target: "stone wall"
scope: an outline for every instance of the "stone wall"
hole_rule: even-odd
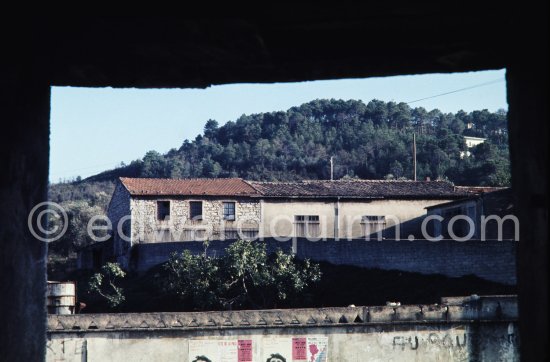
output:
[[[117,182],[111,199],[108,208],[107,215],[109,219],[112,223],[115,231],[120,220],[124,217],[130,215],[130,194],[123,185],[119,182]]]
[[[121,360],[142,361],[191,361],[199,354],[215,353],[221,349],[234,354],[234,361],[263,361],[276,350],[289,360],[303,361],[313,353],[309,343],[315,344],[322,361],[389,361],[417,360],[426,361],[482,360],[519,361],[516,323],[518,316],[516,297],[512,296],[484,296],[475,298],[449,298],[440,304],[419,305],[275,310],[178,313],[52,315],[48,317],[47,361],[117,361]],[[250,352],[249,358],[238,358],[237,347],[241,341],[247,341]],[[302,357],[297,356],[295,341],[308,341],[309,350],[304,352]]]
[[[112,224],[113,236],[113,242],[105,245],[103,252],[106,258],[113,254],[123,265],[127,265],[127,253],[131,246],[129,242],[122,239],[121,236],[124,235],[130,235],[130,222],[121,222],[126,217],[130,215],[130,194],[120,182],[117,182],[107,211],[107,215]],[[122,234],[118,230],[122,230]],[[79,259],[83,259],[81,256]]]
[[[290,253],[294,245],[297,257],[329,262],[338,265],[350,265],[368,268],[377,268],[385,270],[397,270],[427,274],[442,274],[449,277],[458,277],[471,274],[487,280],[512,285],[516,284],[516,253],[517,243],[513,241],[482,241],[474,240],[463,242],[444,240],[433,242],[422,240],[410,241],[406,240],[396,241],[392,240],[374,241],[357,240],[347,241],[337,241],[331,240],[314,242],[303,239],[298,239],[281,242],[273,239],[266,239],[267,250],[271,252],[279,248]],[[205,250],[201,242],[186,242],[182,243],[165,243],[135,245],[136,268],[143,271],[153,266],[166,261],[171,253],[186,250],[199,254]],[[224,255],[226,246],[233,241],[210,241],[207,253],[212,256]]]
[[[200,230],[194,234],[197,239],[207,238],[212,239],[221,239],[221,229],[233,229],[237,227],[258,229],[261,219],[261,209],[259,201],[247,198],[215,198],[211,197],[197,198],[154,198],[134,197],[131,200],[132,226],[132,243],[144,243],[164,241],[176,241],[191,240],[185,230]],[[170,201],[170,220],[157,220],[157,201]],[[202,201],[202,220],[191,220],[190,215],[190,201]],[[223,220],[223,205],[225,201],[235,202],[235,221]],[[169,237],[161,231],[170,230]]]

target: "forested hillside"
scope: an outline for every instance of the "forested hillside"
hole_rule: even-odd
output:
[[[406,104],[374,100],[365,105],[361,100],[314,100],[284,112],[262,113],[242,116],[221,126],[214,119],[206,122],[203,135],[199,135],[192,141],[185,140],[179,149],[173,149],[163,155],[155,151],[148,151],[143,158],[126,166],[91,177],[88,181],[112,180],[119,176],[184,178],[189,177],[240,177],[253,180],[268,180],[328,179],[330,174],[330,157],[334,156],[335,178],[352,177],[371,179],[412,178],[412,139],[415,132],[417,141],[417,178],[446,179],[461,185],[482,185],[501,186],[508,185],[510,177],[508,155],[507,120],[505,111],[490,112],[485,110],[471,112],[443,113],[437,109],[428,111],[423,108],[411,108]],[[487,142],[472,149],[470,157],[460,158],[460,152],[466,149],[463,136],[487,137]]]

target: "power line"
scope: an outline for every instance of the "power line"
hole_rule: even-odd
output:
[[[409,104],[421,101],[438,97],[463,91],[481,87],[505,81],[505,79],[498,79],[491,81],[487,82],[478,84],[468,87],[455,90],[435,95],[415,100],[407,102],[404,103]]]

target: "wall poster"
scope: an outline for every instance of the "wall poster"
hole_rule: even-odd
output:
[[[188,356],[190,362],[328,362],[328,336],[299,336],[277,337],[266,336],[258,340],[247,339],[199,340],[189,340],[189,347]]]
[[[196,362],[253,362],[252,340],[246,339],[240,339],[236,340],[190,340],[189,343],[189,354],[188,352],[189,361]]]

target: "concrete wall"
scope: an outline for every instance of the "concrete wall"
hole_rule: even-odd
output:
[[[301,338],[317,345],[325,353],[319,361],[499,361],[518,361],[517,304],[515,297],[492,296],[475,299],[465,298],[452,298],[440,304],[425,305],[304,309],[189,313],[110,314],[61,316],[49,315],[48,322],[47,361],[191,361],[199,354],[209,355],[224,349],[226,358],[233,351],[233,356],[225,361],[265,361],[275,350],[291,361],[305,361],[304,357],[293,359],[293,338]],[[251,358],[237,358],[238,340],[248,341],[251,348]]]
[[[364,200],[360,201],[340,200],[277,200],[265,199],[263,203],[263,224],[264,236],[268,237],[281,236],[295,236],[294,215],[319,215],[321,227],[321,237],[332,238],[336,235],[340,238],[359,238],[364,236],[364,232],[360,217],[367,215],[380,216],[386,216],[388,220],[388,227],[400,223],[401,234],[407,237],[410,233],[417,235],[420,229],[422,217],[426,215],[426,207],[449,201],[449,199],[429,200],[374,200],[370,201]],[[335,215],[338,215],[337,229],[335,227]],[[389,216],[396,216],[396,220],[390,219]]]
[[[447,199],[441,199],[437,200],[377,200],[367,203],[362,203],[346,201],[340,203],[340,208],[339,217],[340,221],[339,238],[359,238],[365,236],[360,221],[360,217],[364,215],[379,215],[386,216],[387,220],[387,227],[390,228],[396,224],[400,224],[399,229],[401,234],[400,238],[407,238],[410,233],[418,237],[422,220],[427,213],[425,208],[431,206],[450,201]],[[392,220],[390,216],[396,217],[396,220]],[[394,227],[390,232],[393,233]]]
[[[451,277],[457,277],[472,274],[484,279],[511,285],[516,284],[516,253],[517,243],[512,241],[475,241],[459,242],[451,240],[443,240],[436,242],[421,240],[410,241],[406,240],[396,241],[392,240],[374,241],[357,240],[347,241],[322,241],[314,242],[303,239],[298,239],[282,242],[266,238],[267,251],[273,251],[278,248],[291,253],[294,244],[297,257],[328,262],[339,265],[351,265],[368,268],[379,268],[385,270],[397,270],[427,274],[441,274]],[[138,270],[146,270],[153,266],[166,261],[171,253],[189,250],[194,253],[201,253],[205,250],[200,242],[186,242],[184,243],[161,243],[136,245],[134,250],[135,266]],[[226,246],[232,241],[211,241],[208,248],[208,254],[212,256],[224,255]]]
[[[0,181],[0,293],[0,327],[0,359],[7,361],[40,361],[45,352],[44,339],[45,329],[46,254],[48,244],[34,237],[29,227],[33,227],[38,236],[44,237],[44,233],[39,233],[37,216],[46,208],[42,207],[35,210],[31,223],[28,216],[36,205],[47,200],[49,143],[50,86],[41,78],[36,76],[36,69],[24,59],[34,59],[34,53],[30,53],[32,48],[27,40],[24,45],[2,58],[8,61],[15,53],[22,56],[10,67],[2,67],[0,77],[2,81],[1,94],[3,127],[0,133],[0,167],[2,174]],[[12,34],[9,39],[18,39]],[[9,30],[4,30],[3,34],[8,34]]]
[[[427,216],[440,216],[444,218],[441,222],[434,220],[427,224],[430,236],[435,237],[444,237],[449,238],[449,222],[452,217],[458,214],[470,217],[474,222],[474,231],[473,238],[479,239],[481,230],[479,226],[480,222],[480,215],[483,211],[480,199],[470,199],[458,203],[446,204],[428,209]],[[466,227],[463,220],[454,223],[452,230],[458,237],[463,237],[465,232],[470,232],[469,225]]]
[[[268,237],[276,235],[285,237],[295,235],[294,224],[294,215],[318,215],[320,220],[321,237],[334,237],[335,202],[331,200],[291,200],[263,200],[263,224],[264,236]]]
[[[390,240],[374,241],[353,240],[355,241],[325,242],[316,243],[304,241],[297,243],[297,255],[302,258],[308,258],[319,261],[325,261],[335,264],[353,265],[369,268],[378,268],[386,270],[397,270],[427,274],[441,274],[451,277],[457,277],[472,274],[484,279],[506,284],[516,284],[516,251],[517,243],[512,241],[475,241],[459,242],[451,240],[442,240],[438,242],[433,242],[424,240],[406,241],[396,241]]]

